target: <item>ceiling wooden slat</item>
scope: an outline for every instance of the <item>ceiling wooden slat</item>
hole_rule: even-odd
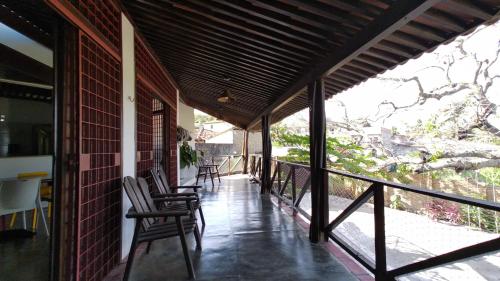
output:
[[[303,89],[313,78],[326,77],[326,96],[330,97],[361,82],[419,55],[450,39],[494,18],[500,7],[500,0],[450,0],[446,1],[432,0],[397,1],[387,0],[364,0],[360,1],[328,0],[131,0],[123,2],[138,29],[148,41],[179,86],[183,100],[189,104],[243,128],[258,128],[261,115],[271,113],[273,123],[308,106],[307,92]],[[227,104],[218,103],[217,98],[226,90],[230,90],[235,100]]]

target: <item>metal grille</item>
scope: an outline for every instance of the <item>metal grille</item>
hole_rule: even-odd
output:
[[[153,100],[153,113],[152,117],[153,133],[153,166],[156,170],[160,169],[160,166],[165,166],[165,160],[164,162],[165,154],[165,135],[164,137],[165,127],[164,118],[165,112],[164,107],[165,109],[164,103],[155,97]]]
[[[79,280],[102,280],[109,271],[119,263],[120,253],[121,191],[120,144],[121,132],[121,64],[85,34],[80,33],[80,59],[81,131],[80,180],[78,223],[78,268]]]
[[[138,80],[136,84],[136,94],[137,134],[137,176],[146,178],[149,182],[150,173],[149,172],[153,165],[153,158],[152,154],[153,148],[153,120],[152,116],[153,102],[153,97],[150,90],[140,81]]]
[[[92,0],[72,0],[71,2],[75,8],[77,8],[84,17],[117,49],[121,49],[121,11],[112,1]]]

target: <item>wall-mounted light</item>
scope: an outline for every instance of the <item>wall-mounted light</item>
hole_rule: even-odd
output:
[[[7,115],[0,115],[0,122],[5,122],[6,116]]]

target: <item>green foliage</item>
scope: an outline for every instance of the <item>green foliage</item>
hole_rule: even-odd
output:
[[[436,153],[432,154],[430,158],[429,157],[429,162],[435,162],[441,158],[442,158],[443,154],[443,152],[441,151],[436,151]]]
[[[218,119],[210,115],[200,114],[196,114],[195,117],[195,124],[198,125],[204,124],[204,123],[217,121]]]
[[[498,219],[494,211],[489,210],[482,208],[474,206],[470,206],[462,206],[460,209],[462,223],[465,225],[469,225],[476,228],[493,232],[497,232],[497,224],[500,224],[500,222],[497,221]],[[486,199],[484,195],[472,194],[472,197],[479,199]]]
[[[394,194],[390,196],[390,208],[398,210],[404,210],[405,208],[403,203],[402,200],[401,196],[398,194]]]
[[[400,182],[406,184],[410,184],[412,181],[410,177],[410,175],[414,175],[412,168],[407,164],[398,164],[394,173],[390,173],[390,174],[384,177],[385,178],[391,180],[396,179]]]
[[[479,170],[479,174],[480,180],[484,181],[485,182],[489,185],[491,185],[500,186],[500,168],[496,167],[487,167],[489,168],[484,168]]]
[[[180,147],[180,164],[181,168],[188,167],[197,163],[197,156],[196,152],[187,142],[183,142],[183,143]]]
[[[375,166],[375,162],[371,158],[371,156],[364,155],[364,149],[360,146],[352,142],[332,137],[327,137],[326,139],[327,163],[329,167],[346,170],[353,173],[368,175],[376,175],[368,169]],[[305,163],[305,164],[309,163],[309,150],[310,144],[308,135],[299,135],[286,132],[286,128],[278,127],[273,130],[272,135],[274,141],[282,146],[289,147],[288,153],[283,160],[292,162]]]

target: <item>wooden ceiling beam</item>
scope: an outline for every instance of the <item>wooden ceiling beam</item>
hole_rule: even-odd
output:
[[[245,86],[246,85],[263,87],[260,89],[266,89],[270,91],[279,91],[285,87],[281,85],[277,85],[267,80],[258,79],[242,72],[238,75],[236,71],[232,71],[228,68],[216,68],[212,66],[205,65],[201,66],[204,63],[195,59],[190,59],[190,61],[185,60],[181,62],[173,60],[170,58],[160,56],[167,66],[177,66],[177,70],[185,71],[189,69],[198,71],[201,70],[206,71],[212,74],[216,74],[216,76],[211,76],[215,78],[213,79],[223,80],[225,76],[231,79],[228,83],[229,84]]]
[[[384,60],[392,63],[397,64],[403,61],[405,59],[401,56],[398,56],[388,52],[374,48],[370,48],[369,50],[366,50],[364,54]]]
[[[412,22],[410,23],[409,23],[405,26],[401,28],[401,31],[414,35],[431,40],[441,42],[447,40],[447,36],[441,31],[432,27],[416,22]]]
[[[317,28],[316,26],[305,23],[304,22],[291,20],[291,18],[282,14],[259,7],[255,6],[244,0],[213,0],[216,2],[245,12],[255,17],[261,18],[289,28],[318,38],[323,40],[328,38],[329,34],[322,29]]]
[[[316,36],[290,28],[290,26],[284,26],[273,21],[264,18],[256,17],[232,6],[226,6],[214,1],[209,2],[196,0],[183,0],[183,3],[187,1],[191,3],[196,4],[207,10],[207,9],[212,11],[211,15],[233,22],[238,22],[237,27],[247,29],[249,28],[254,29],[256,28],[263,29],[262,32],[274,32],[278,34],[286,36],[287,39],[297,40],[310,45],[318,49],[324,48],[324,46],[319,45],[317,41],[328,39],[324,36]],[[242,26],[244,23],[248,25],[254,25],[252,26]],[[174,1],[178,2],[180,1],[176,0]],[[267,28],[267,31],[263,30]]]
[[[223,46],[210,43],[212,42],[205,41],[199,42],[199,38],[193,38],[188,35],[182,36],[172,31],[168,33],[163,34],[160,38],[156,32],[151,32],[147,31],[142,33],[146,35],[153,41],[161,41],[166,40],[172,42],[177,42],[185,46],[191,46],[191,47],[206,53],[223,55],[238,59],[243,61],[252,63],[253,65],[261,67],[265,69],[277,72],[282,74],[295,75],[299,72],[299,68],[295,67],[285,67],[281,64],[262,57],[249,55],[244,50],[235,48],[237,47],[230,48]]]
[[[190,72],[187,72],[187,74],[182,74],[178,76],[178,79],[183,82],[181,87],[186,87],[192,85],[200,85],[200,87],[204,87],[204,91],[215,92],[219,93],[226,89],[235,89],[230,85],[229,85],[212,80],[207,80],[203,78],[198,78],[194,79],[191,77],[186,77],[186,75],[190,75]],[[267,102],[272,98],[268,94],[260,92],[255,92],[254,90],[243,87],[237,87],[238,92],[245,93],[245,95],[250,95],[256,99],[252,100],[256,103],[261,104],[259,103],[263,101]]]
[[[256,115],[254,119],[248,126],[249,129],[260,121],[261,116],[268,114],[282,107],[292,99],[312,80],[322,76],[326,76],[348,63],[356,57],[394,32],[431,8],[436,4],[440,2],[439,0],[416,0],[412,1],[397,1],[383,13],[374,20],[341,48],[333,51],[325,58],[312,64],[310,69],[299,79],[293,84],[269,106],[260,113]]]
[[[434,22],[439,23],[441,26],[454,32],[459,33],[463,32],[465,28],[465,24],[459,19],[451,15],[436,9],[431,9],[423,15],[421,16],[424,18],[429,19]]]
[[[274,1],[260,0],[248,0],[251,4],[271,11],[285,15],[289,17],[294,20],[298,21],[321,28],[327,32],[335,34],[344,34],[348,36],[348,37],[358,30],[352,28],[342,27],[340,21],[334,21],[328,18],[321,17],[306,11],[300,10],[296,7],[291,7],[288,5]]]
[[[285,4],[293,6],[299,9],[334,21],[338,21],[341,25],[346,26],[352,28],[356,30],[360,30],[366,25],[370,21],[364,18],[351,19],[354,17],[348,17],[347,13],[343,11],[322,3],[311,1],[287,0],[277,0]]]
[[[483,20],[487,20],[491,18],[495,13],[482,5],[480,1],[460,0],[452,0],[454,1],[450,1],[446,4],[449,4],[453,11],[459,13],[466,13]]]
[[[377,9],[378,11],[374,13],[373,11],[359,5],[359,2],[355,1],[349,1],[329,0],[319,0],[319,2],[347,11],[350,13],[354,13],[358,15],[365,15],[368,19],[372,19],[379,15],[381,13],[381,9]]]
[[[143,0],[135,0],[144,5],[139,5],[132,1],[129,5],[133,8],[131,13],[134,14],[133,9],[140,11],[149,16],[146,18],[142,18],[142,16],[137,13],[136,18],[146,23],[152,20],[165,19],[176,22],[180,25],[199,30],[217,38],[224,38],[221,40],[236,41],[244,45],[260,49],[260,50],[271,53],[274,55],[286,57],[291,56],[290,60],[297,59],[297,62],[302,63],[311,57],[301,52],[281,45],[262,38],[258,39],[254,36],[244,33],[220,28],[219,26],[199,17],[195,17],[189,16],[183,13],[173,11],[173,8],[169,9]]]
[[[217,59],[227,59],[231,62],[236,62],[239,66],[244,65],[244,66],[257,71],[267,73],[272,76],[288,78],[292,78],[299,72],[284,69],[280,69],[276,67],[266,65],[255,58],[247,58],[244,56],[240,56],[229,51],[220,51],[215,48],[209,48],[205,45],[201,44],[175,36],[163,35],[163,37],[159,38],[153,33],[145,32],[144,34],[148,35],[152,44],[163,46],[166,48],[175,47],[181,48],[184,50],[192,50]],[[168,42],[170,44],[164,44]]]
[[[343,70],[346,68],[341,68],[330,75],[338,75],[347,78],[352,79],[356,81],[361,81],[365,80],[367,76],[364,76],[358,73],[354,72],[350,72]]]
[[[208,55],[192,50],[183,50],[178,47],[174,47],[170,46],[169,48],[157,48],[166,54],[163,56],[169,57],[169,55],[175,54],[175,59],[180,61],[181,63],[185,61],[196,62],[211,68],[220,70],[226,72],[225,77],[233,79],[234,73],[241,73],[240,75],[245,80],[254,81],[262,81],[267,84],[281,88],[286,87],[287,83],[292,81],[293,77],[280,76],[275,74],[272,76],[269,74],[261,72],[259,74],[258,70],[246,67],[240,64],[231,64],[216,57]]]
[[[244,123],[240,121],[235,120],[228,118],[228,115],[224,114],[223,114],[219,111],[215,110],[209,105],[203,103],[197,100],[193,100],[192,98],[187,97],[186,96],[185,101],[187,105],[202,111],[221,120],[225,121],[236,126],[240,128],[244,128]]]
[[[198,75],[202,79],[209,81],[216,81],[221,80],[224,73],[216,70],[212,71],[206,71],[209,69],[203,68],[196,68],[196,63],[190,64],[188,69],[184,64],[176,62],[167,62],[167,66],[171,68],[176,70],[177,74],[175,76],[176,78],[183,74]],[[276,90],[268,86],[258,85],[263,87],[258,89],[257,90],[256,84],[261,84],[250,81],[242,81],[238,78],[234,78],[225,84],[227,88],[235,87],[239,87],[247,90],[251,93],[258,92],[272,96]]]
[[[148,31],[147,24],[139,19],[136,21],[143,34],[161,39],[160,34],[156,31],[160,31],[161,36],[169,36],[177,38],[181,37],[190,39],[190,42],[194,42],[199,45],[208,46],[224,50],[230,52],[235,52],[239,55],[243,55],[253,60],[259,60],[275,66],[279,66],[288,71],[296,71],[305,63],[302,61],[290,56],[286,58],[277,54],[269,53],[262,49],[255,48],[249,45],[240,44],[240,42],[227,39],[220,39],[216,37],[208,35],[208,32],[203,32],[203,30],[196,30],[196,28],[186,27],[181,26],[175,22],[160,21],[157,23],[170,28],[164,30]],[[151,21],[156,22],[155,18],[150,18]]]
[[[391,42],[387,40],[383,40],[371,47],[373,48],[388,52],[399,55],[407,59],[412,58],[416,53],[407,47],[396,43]]]
[[[431,44],[427,44],[418,38],[416,37],[403,32],[397,31],[392,34],[386,38],[384,39],[386,40],[401,44],[412,48],[416,50],[423,51],[427,50]]]
[[[337,71],[341,70],[345,72],[349,73],[356,76],[361,76],[365,79],[366,79],[372,75],[371,72],[366,71],[362,69],[356,68],[349,65],[344,65],[343,67],[337,70]],[[334,73],[336,73],[335,71]]]
[[[167,10],[177,16],[186,19],[196,21],[198,24],[214,28],[220,32],[224,32],[232,35],[233,36],[242,37],[255,42],[267,45],[282,51],[291,51],[303,54],[317,54],[319,50],[316,50],[310,46],[305,45],[280,35],[276,34],[272,34],[255,26],[238,24],[234,19],[222,19],[212,15],[207,11],[203,9],[199,10],[191,8],[186,2],[179,2],[168,0],[162,0],[162,3],[166,4],[166,3],[170,4],[173,8],[167,8],[163,6],[155,5],[158,9]],[[145,3],[151,4],[149,1]]]

